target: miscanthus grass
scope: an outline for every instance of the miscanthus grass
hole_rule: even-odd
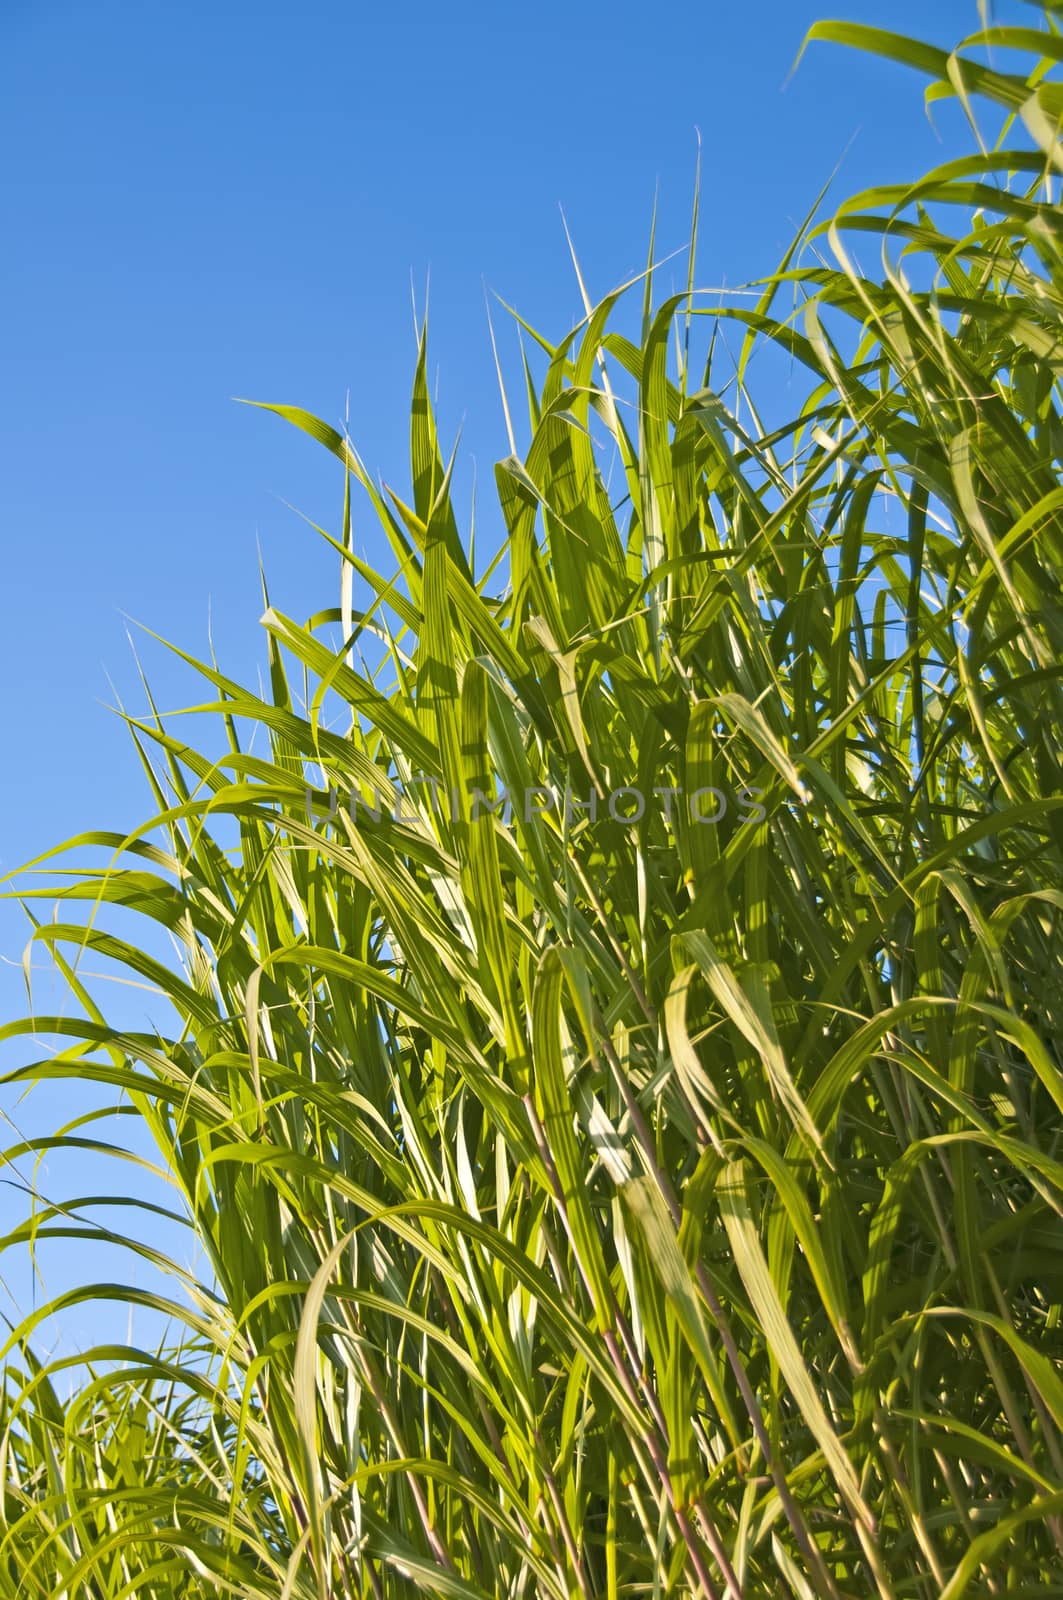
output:
[[[646,272],[640,337],[621,336],[611,295],[556,345],[533,333],[496,485],[504,544],[487,575],[475,572],[432,419],[422,342],[411,411],[412,486],[402,495],[375,483],[347,438],[299,410],[271,407],[337,456],[344,483],[339,606],[302,623],[267,605],[268,693],[193,661],[221,742],[199,754],[163,716],[128,717],[156,807],[137,835],[86,834],[65,848],[110,851],[110,865],[16,886],[77,1004],[6,1027],[27,1044],[7,1086],[91,1081],[153,1140],[203,1271],[154,1250],[148,1209],[126,1243],[172,1279],[171,1295],[118,1280],[35,1310],[8,1336],[0,1429],[0,1590],[24,1599],[407,1597],[914,1597],[1063,1594],[1063,1234],[1060,729],[1063,298],[1059,36],[1046,12],[1043,29],[989,29],[950,54],[869,29],[825,23],[814,34],[904,60],[992,132],[921,183],[859,195],[803,240],[757,297],[712,309],[693,291],[660,303]],[[183,1332],[155,1351],[110,1344],[68,1370],[39,1356],[51,1317],[91,1295],[165,1311]],[[91,953],[162,992],[176,1021],[167,1033],[115,1030],[81,967]],[[39,1200],[4,1241],[120,1239],[89,1203]],[[383,574],[354,553],[368,511],[394,554]],[[123,1152],[89,1121],[48,1141],[51,1162],[87,1142]],[[777,418],[780,360],[805,396],[794,417]],[[184,959],[152,957],[161,928]],[[28,1171],[41,1142],[6,1157]]]

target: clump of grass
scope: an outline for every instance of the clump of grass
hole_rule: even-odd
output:
[[[36,926],[85,1015],[15,1022],[2,1031],[57,1040],[6,1080],[106,1084],[149,1130],[209,1269],[202,1283],[170,1259],[173,1298],[117,1283],[77,1292],[165,1309],[186,1332],[156,1353],[108,1345],[64,1408],[57,1367],[33,1357],[44,1306],[7,1340],[0,1573],[19,1596],[547,1596],[941,1596],[1056,1593],[1063,1545],[1063,1386],[1060,1382],[1063,816],[1060,791],[1061,367],[1058,32],[988,29],[951,55],[867,29],[824,23],[813,33],[903,59],[944,92],[1004,109],[1003,140],[910,185],[858,196],[831,219],[828,263],[793,252],[752,309],[707,309],[692,291],[658,306],[647,270],[639,341],[612,332],[613,296],[525,368],[529,444],[495,469],[504,543],[487,577],[472,570],[428,402],[423,340],[412,402],[410,494],[377,486],[346,438],[300,410],[271,407],[337,456],[345,479],[340,606],[303,624],[268,606],[269,695],[256,694],[196,660],[225,749],[197,754],[160,715],[128,719],[158,808],[134,837],[84,835],[68,848],[108,847],[113,864],[36,889],[71,917]],[[113,1030],[77,970],[89,950],[161,989],[178,1020],[168,1036]],[[807,372],[807,400],[788,423],[759,423],[749,362],[774,347]],[[6,1241],[109,1235],[76,1205],[38,1208]],[[181,971],[104,927],[112,909],[138,912],[178,941]],[[358,492],[387,535],[396,571],[378,574],[353,553]],[[986,44],[1034,52],[1024,75],[977,65]],[[882,245],[876,272],[856,265],[859,239]],[[714,334],[703,374],[689,354],[703,328]],[[616,464],[610,487],[594,454],[603,439]]]

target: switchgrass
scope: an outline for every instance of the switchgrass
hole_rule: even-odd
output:
[[[303,411],[271,407],[338,457],[345,481],[340,605],[301,624],[266,602],[269,692],[256,694],[193,658],[221,743],[199,754],[162,715],[127,718],[157,808],[136,836],[84,835],[64,848],[114,859],[17,893],[60,908],[35,928],[84,1015],[13,1022],[3,1036],[52,1037],[55,1049],[8,1075],[9,1086],[94,1081],[150,1134],[206,1268],[200,1276],[151,1248],[152,1211],[127,1244],[171,1277],[172,1296],[118,1282],[70,1293],[11,1331],[0,1430],[3,1592],[22,1597],[328,1597],[939,1596],[1063,1593],[1063,1235],[1060,738],[1063,275],[1056,31],[989,30],[950,55],[870,30],[825,23],[814,34],[903,59],[943,92],[1005,115],[1002,140],[909,186],[857,196],[791,254],[757,299],[710,311],[692,291],[659,305],[647,270],[639,340],[612,331],[613,295],[556,346],[527,329],[527,435],[495,469],[504,541],[488,576],[472,571],[429,403],[423,339],[411,408],[411,491],[404,497],[373,482],[349,440]],[[63,1365],[33,1356],[48,1318],[90,1297],[165,1311],[184,1332],[155,1351],[112,1344],[93,1353],[67,1403]],[[167,1034],[115,1030],[78,966],[89,952],[161,991],[177,1020]],[[805,380],[805,400],[789,422],[760,422],[751,361],[775,348]],[[5,1244],[113,1237],[86,1205],[38,1203]],[[395,557],[385,576],[354,554],[360,508],[368,505]],[[52,1160],[94,1141],[92,1122],[56,1132]],[[107,929],[111,913],[150,919],[146,945]],[[150,957],[159,929],[176,941],[180,964]],[[982,66],[985,46],[1009,50],[1010,72]]]

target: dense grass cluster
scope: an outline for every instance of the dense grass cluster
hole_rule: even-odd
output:
[[[61,1372],[34,1359],[46,1307],[9,1337],[0,1425],[0,1590],[31,1600],[402,1597],[913,1597],[1063,1594],[1063,1084],[1061,692],[1063,649],[1063,261],[1060,36],[1046,30],[989,30],[950,54],[861,28],[823,25],[815,33],[909,61],[933,86],[1003,121],[1000,141],[909,186],[859,196],[803,240],[756,299],[711,309],[692,291],[658,305],[647,271],[639,339],[617,333],[611,295],[557,346],[526,330],[528,439],[495,469],[505,541],[487,576],[473,571],[435,432],[423,344],[412,397],[410,494],[377,486],[347,439],[301,411],[272,407],[334,452],[346,476],[340,605],[301,624],[268,607],[269,694],[256,694],[196,661],[225,749],[198,753],[158,716],[128,719],[158,808],[137,836],[86,835],[68,848],[113,850],[112,863],[18,891],[61,907],[34,931],[67,977],[80,1016],[26,1019],[3,1031],[56,1040],[6,1081],[95,1080],[151,1133],[206,1266],[202,1280],[130,1239],[172,1277],[176,1344],[99,1350],[68,1404]],[[162,991],[179,1020],[169,1035],[115,1031],[78,972],[91,951]],[[86,1207],[39,1204],[6,1242],[107,1235]],[[762,422],[752,360],[804,377],[798,415]],[[180,971],[106,927],[110,908],[152,919],[184,952]],[[355,556],[353,500],[370,505],[395,557],[386,577]],[[109,1284],[104,1298],[166,1307],[155,1292]],[[52,1155],[93,1138],[83,1126],[56,1134]],[[488,811],[474,790],[515,803]]]

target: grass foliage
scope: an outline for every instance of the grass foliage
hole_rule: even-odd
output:
[[[989,29],[950,54],[870,29],[823,23],[813,35],[901,59],[993,132],[920,183],[861,194],[808,233],[758,295],[720,307],[691,292],[658,303],[651,270],[554,345],[521,325],[528,354],[495,487],[504,540],[491,571],[476,574],[434,426],[422,340],[411,409],[412,489],[402,497],[372,480],[348,439],[302,411],[271,407],[338,457],[345,478],[340,605],[301,624],[267,603],[268,689],[258,694],[190,656],[220,743],[197,753],[170,718],[128,716],[156,807],[136,836],[86,834],[63,848],[110,862],[15,885],[77,1003],[69,1016],[10,1023],[27,1044],[7,1087],[88,1080],[151,1136],[203,1271],[156,1252],[147,1209],[126,1243],[172,1281],[172,1294],[113,1282],[35,1310],[7,1339],[0,1417],[0,1588],[27,1600],[402,1597],[913,1597],[1063,1594],[1063,1202],[1061,666],[1063,658],[1063,266],[1060,38],[1047,11],[1040,29]],[[156,1351],[111,1344],[71,1371],[35,1357],[51,1316],[89,1296],[164,1310],[182,1332]],[[162,992],[176,1021],[165,1033],[116,1030],[80,968],[89,953]],[[119,1238],[86,1201],[31,1207],[4,1244]],[[123,1150],[89,1120],[58,1131],[46,1151]],[[367,507],[394,555],[383,575],[354,553]],[[715,824],[693,819],[689,797],[714,788],[728,801]],[[503,786],[518,800],[508,815],[474,800]],[[174,940],[181,962],[150,956],[159,929]],[[543,809],[531,787],[582,801]],[[7,1151],[20,1170],[45,1145]]]

